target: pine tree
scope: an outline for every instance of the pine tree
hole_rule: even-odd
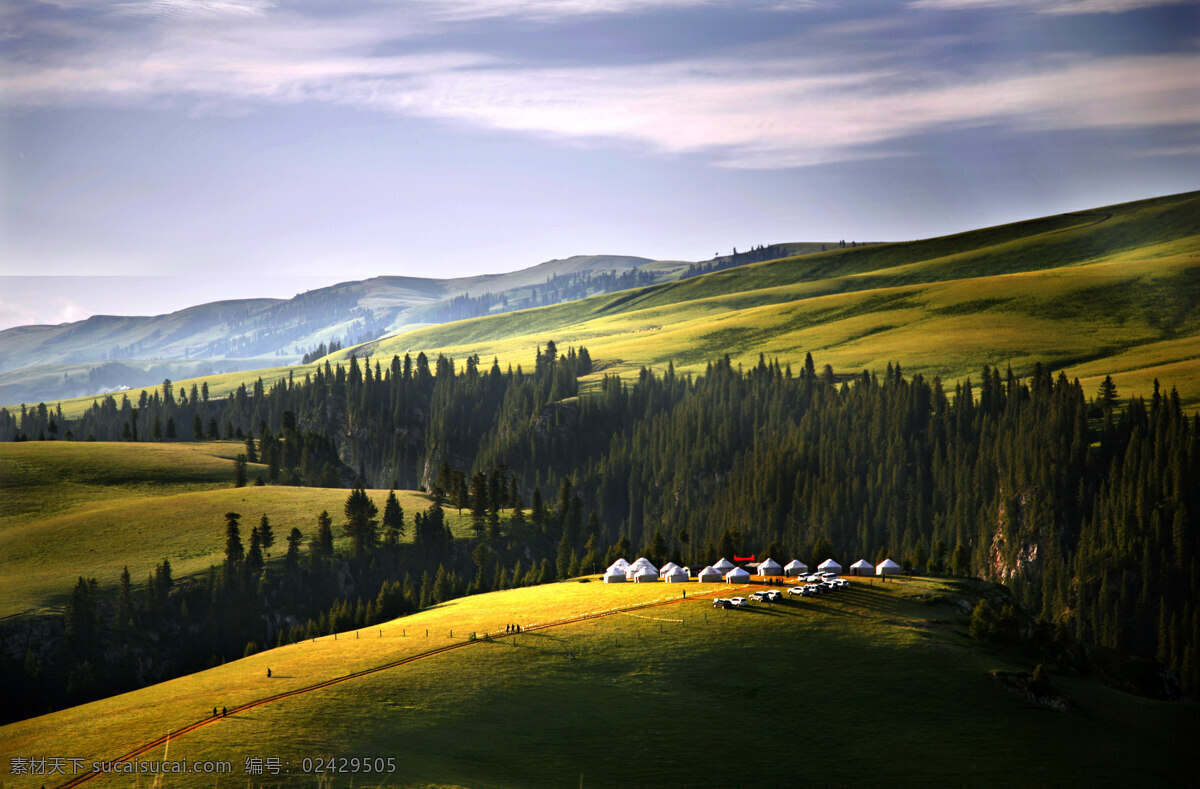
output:
[[[133,607],[131,577],[127,566],[125,566],[119,579],[118,595],[113,620],[114,628],[120,633],[125,633],[133,628]]]
[[[241,541],[239,524],[240,514],[233,512],[225,513],[226,523],[225,564],[228,569],[238,566],[244,558],[244,549]]]
[[[385,532],[385,545],[396,546],[406,533],[403,521],[403,511],[393,490],[390,490],[385,503],[382,522]]]
[[[378,537],[377,532],[378,522],[374,519],[378,512],[378,508],[367,495],[364,488],[359,487],[352,490],[344,506],[346,521],[343,527],[344,532],[351,540],[352,554],[357,557],[362,557],[374,550]]]
[[[318,516],[318,525],[317,544],[319,555],[323,558],[327,559],[333,556],[332,520],[327,511],[322,511]]]
[[[299,565],[299,558],[300,546],[303,540],[303,533],[296,527],[292,527],[287,538],[288,547],[285,557],[285,571],[293,571],[297,569]]]
[[[263,514],[258,528],[259,538],[262,550],[266,555],[270,556],[270,550],[274,543],[274,539],[273,530],[267,515]]]

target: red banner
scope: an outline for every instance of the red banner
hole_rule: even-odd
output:
[[[738,562],[752,562],[756,560],[756,556],[752,555],[747,557],[741,557],[734,555],[733,561]]]

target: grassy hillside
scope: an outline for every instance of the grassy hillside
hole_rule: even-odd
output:
[[[536,345],[551,337],[561,345],[583,343],[609,371],[627,373],[643,365],[701,370],[708,360],[728,352],[739,362],[753,363],[760,352],[799,364],[806,352],[846,373],[898,361],[908,370],[955,380],[978,374],[981,364],[1010,365],[1025,375],[1038,360],[1090,380],[1113,372],[1123,392],[1148,392],[1154,377],[1179,388],[1190,405],[1200,405],[1200,196],[1192,193],[922,241],[826,251],[558,306],[422,329],[366,345],[355,352],[388,357],[412,349],[435,349],[460,358],[473,353],[526,365]]]
[[[5,503],[0,512],[0,564],[4,569],[4,582],[0,590],[0,616],[58,608],[78,576],[96,577],[102,588],[114,587],[123,566],[128,565],[134,582],[140,584],[163,558],[168,558],[177,577],[198,573],[223,560],[225,512],[241,513],[244,535],[267,513],[276,536],[275,557],[283,556],[289,529],[297,526],[308,538],[316,533],[316,514],[326,509],[334,519],[336,538],[348,490],[273,486],[233,488],[233,457],[244,449],[239,441],[183,444],[24,442],[0,444],[0,493]],[[409,525],[413,514],[429,507],[428,496],[414,492],[397,492]],[[446,519],[458,536],[469,532],[468,519],[450,510]],[[381,509],[388,491],[368,491]]]
[[[894,360],[910,371],[954,381],[977,375],[983,364],[1006,366],[1025,376],[1038,361],[1081,378],[1091,392],[1106,373],[1114,376],[1121,394],[1150,393],[1156,377],[1166,390],[1176,385],[1189,409],[1200,407],[1200,191],[917,241],[815,252],[565,304],[427,327],[336,353],[339,360],[352,353],[386,359],[409,352],[447,353],[460,360],[471,354],[529,366],[538,345],[551,338],[561,345],[585,344],[603,372],[629,374],[646,365],[700,372],[709,361],[728,353],[739,363],[754,364],[760,352],[799,365],[807,352],[842,374],[882,368]],[[268,382],[306,369],[284,367],[207,377],[215,397],[262,376]],[[61,403],[67,416],[79,415],[94,399],[88,396]]]
[[[371,629],[288,646],[145,689],[0,728],[0,751],[9,755],[68,754],[88,761],[114,758],[172,732],[209,719],[214,704],[233,712],[143,753],[146,759],[230,759],[231,777],[173,776],[171,786],[246,785],[246,758],[278,757],[291,773],[261,780],[267,785],[356,786],[453,785],[487,786],[666,785],[723,786],[775,784],[796,777],[823,785],[1170,785],[1185,782],[1197,765],[1190,739],[1198,721],[1197,705],[1156,702],[1119,693],[1092,680],[1052,675],[1051,684],[1070,709],[1054,710],[1015,695],[991,679],[992,670],[1028,671],[1018,660],[985,651],[967,636],[957,588],[945,582],[906,578],[885,584],[862,582],[838,595],[736,611],[714,610],[701,593],[729,591],[726,586],[689,584],[686,602],[679,587],[660,584],[604,586],[594,578],[465,598]],[[396,771],[389,775],[302,775],[304,758],[394,757]],[[668,604],[543,628],[542,623],[655,601]],[[390,664],[387,668],[265,703],[255,702]],[[128,786],[131,776],[90,781],[88,786]],[[458,643],[459,648],[398,665],[404,659]],[[497,632],[495,640],[465,643],[469,632]],[[37,786],[44,779],[15,777],[6,786]],[[530,631],[514,637],[503,632],[514,621]]]

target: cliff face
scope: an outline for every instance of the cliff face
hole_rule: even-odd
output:
[[[1029,577],[1036,576],[1039,570],[1040,538],[1035,512],[1036,489],[1030,489],[1007,495],[1002,489],[997,515],[996,529],[987,553],[986,574],[988,579],[1008,584],[1017,575]]]

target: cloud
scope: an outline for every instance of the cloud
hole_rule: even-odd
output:
[[[181,16],[192,15],[231,17],[252,16],[262,16],[277,5],[269,0],[138,0],[137,2],[118,3],[114,8],[117,12],[158,16]]]
[[[628,14],[668,10],[680,10],[699,7],[718,7],[735,8],[744,12],[787,12],[807,10],[819,6],[819,0],[414,0],[416,5],[423,6],[441,19],[461,21],[497,18],[519,18],[546,21],[575,17]]]
[[[912,86],[912,75],[878,67],[857,69],[845,63],[782,61],[750,67],[740,63],[710,60],[621,69],[488,69],[432,74],[428,86],[401,94],[398,106],[415,113],[463,119],[502,129],[546,133],[574,139],[630,140],[667,153],[710,152],[719,164],[736,167],[795,166],[881,154],[874,146],[918,134],[984,125],[1006,125],[1020,130],[1117,129],[1200,123],[1200,56],[1063,59],[1023,74],[962,80],[949,85],[940,77]]]
[[[70,299],[58,297],[53,300],[57,308],[53,311],[53,316],[48,322],[52,324],[65,323],[69,323],[83,320],[91,316],[90,312]]]
[[[235,112],[272,103],[327,103],[552,138],[569,144],[631,146],[649,153],[704,156],[719,166],[745,168],[791,167],[903,153],[902,141],[915,135],[982,126],[999,126],[1018,132],[1097,129],[1126,130],[1200,124],[1200,55],[1193,53],[1108,57],[1092,54],[1036,56],[979,71],[924,64],[905,55],[908,40],[890,47],[884,34],[876,47],[822,56],[796,56],[805,49],[781,40],[722,54],[638,65],[549,66],[454,49],[450,38],[438,49],[399,55],[380,55],[388,43],[422,34],[425,23],[391,6],[370,6],[367,11],[328,18],[269,8],[256,0],[159,0],[139,5],[188,7],[207,11],[150,20],[127,42],[94,35],[90,46],[0,61],[0,94],[9,105],[184,103],[194,111]],[[674,0],[579,0],[565,3],[534,0],[477,0],[474,5],[511,14],[538,7],[608,9],[669,4]],[[259,9],[233,24],[208,12],[234,6]],[[842,35],[866,35],[881,27],[863,22],[845,25]],[[930,3],[970,5],[972,0],[921,0]]]
[[[909,8],[920,9],[957,10],[975,10],[997,8],[1015,8],[1050,15],[1109,14],[1118,14],[1153,7],[1183,4],[1193,0],[915,0],[909,3]]]

